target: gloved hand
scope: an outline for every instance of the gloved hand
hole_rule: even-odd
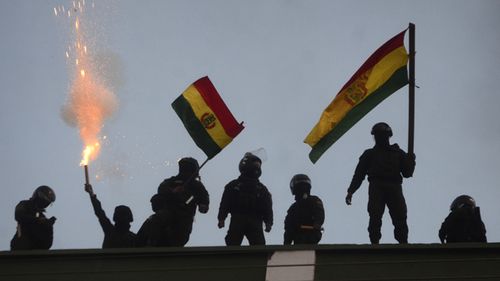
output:
[[[49,225],[53,225],[55,223],[56,219],[53,215],[52,217],[47,220],[47,221]]]
[[[224,228],[225,224],[225,221],[223,220],[219,220],[218,223],[218,227],[219,229]]]
[[[351,205],[352,200],[352,196],[353,194],[348,192],[346,196],[345,201],[347,205]]]
[[[85,184],[84,187],[85,191],[91,195],[91,196],[95,195],[93,191],[92,185],[90,184]]]
[[[272,224],[267,223],[266,222],[264,231],[268,233],[270,232],[272,228]]]
[[[411,160],[415,161],[416,159],[416,155],[413,153],[409,153],[408,156]]]
[[[209,206],[204,204],[199,204],[198,207],[199,212],[204,214],[208,212]]]

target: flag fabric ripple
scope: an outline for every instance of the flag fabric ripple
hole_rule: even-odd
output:
[[[199,148],[202,149],[209,159],[213,158],[217,154],[235,138],[244,128],[243,123],[238,123],[222,99],[214,86],[208,77],[204,77],[191,84],[171,105],[183,123],[192,138]]]
[[[332,145],[364,116],[377,105],[397,90],[408,84],[408,76],[407,72],[408,54],[404,46],[404,40],[405,30],[392,38],[375,51],[342,88],[333,100],[323,112],[318,122],[303,141],[312,147],[309,157],[314,164],[328,148]]]

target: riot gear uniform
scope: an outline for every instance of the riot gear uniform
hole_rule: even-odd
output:
[[[246,237],[250,245],[265,245],[265,239],[263,229],[263,222],[266,226],[265,231],[270,232],[273,222],[272,197],[266,186],[262,184],[259,180],[261,173],[261,160],[253,154],[247,153],[240,162],[239,167],[241,175],[236,179],[228,183],[225,187],[220,204],[218,216],[219,224],[219,228],[224,227],[224,222],[228,214],[232,214],[230,224],[225,240],[227,245],[241,245],[243,238]]]
[[[407,215],[407,208],[402,189],[402,185],[403,177],[407,178],[412,176],[415,168],[415,158],[414,154],[409,155],[399,148],[397,144],[390,144],[389,139],[392,135],[392,129],[385,123],[378,123],[373,126],[371,133],[375,136],[375,145],[372,149],[367,149],[361,156],[350,185],[347,192],[346,203],[350,205],[352,196],[361,185],[365,177],[368,176],[369,186],[369,193],[368,212],[370,217],[368,229],[370,240],[372,244],[378,244],[381,237],[382,216],[386,205],[387,205],[394,227],[394,237],[400,243],[407,243],[408,236]]]
[[[104,238],[102,248],[121,248],[134,247],[135,245],[136,234],[130,231],[130,224],[133,220],[132,212],[129,207],[122,205],[116,206],[113,216],[114,224],[110,221],[102,207],[101,203],[97,198],[96,194],[94,194],[91,184],[86,184],[85,189],[89,194],[94,211],[94,212],[98,219],[104,233]]]
[[[298,174],[291,179],[290,186],[291,192],[295,197],[295,201],[288,210],[285,220],[284,244],[318,244],[322,236],[322,232],[321,232],[325,217],[323,204],[320,198],[316,196],[310,195],[311,186],[311,182],[308,176],[303,174]]]
[[[184,158],[179,161],[179,174],[163,181],[158,188],[158,194],[162,195],[165,201],[166,206],[165,210],[168,212],[172,219],[172,235],[170,243],[173,246],[184,246],[188,241],[192,230],[192,226],[197,206],[200,213],[207,213],[209,206],[209,194],[198,177],[199,166],[196,160],[192,158]]]
[[[467,195],[461,195],[453,201],[450,207],[450,213],[442,224],[439,233],[439,237],[442,243],[473,242],[487,242],[485,226],[481,218],[480,212],[480,208],[476,206],[474,199]]]
[[[49,186],[39,186],[34,192],[30,199],[21,201],[17,204],[15,211],[15,218],[18,224],[17,227],[17,231],[11,241],[11,250],[51,249],[50,248],[53,242],[53,225],[56,221],[56,217],[46,218],[44,213],[46,207],[55,201],[55,193]]]

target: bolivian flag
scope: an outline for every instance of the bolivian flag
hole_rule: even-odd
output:
[[[323,153],[364,116],[377,105],[390,95],[408,83],[407,68],[408,54],[404,46],[404,40],[405,30],[392,38],[383,45],[375,52],[368,59],[343,87],[322,114],[319,121],[309,134],[304,141],[313,148],[309,155],[310,160],[314,163],[320,158]]]
[[[198,147],[202,149],[209,159],[212,158],[233,140],[244,128],[243,123],[238,123],[229,110],[208,77],[203,77],[192,84],[171,104],[174,109]]]

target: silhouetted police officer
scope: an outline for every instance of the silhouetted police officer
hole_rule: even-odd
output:
[[[130,224],[133,220],[133,216],[129,207],[124,205],[115,206],[113,217],[114,224],[109,220],[101,206],[101,202],[99,201],[90,184],[85,184],[85,191],[89,193],[90,198],[95,214],[97,217],[104,233],[104,238],[102,248],[118,248],[135,247],[136,234],[130,231]]]
[[[56,197],[54,192],[49,186],[39,186],[34,192],[30,199],[21,201],[16,205],[15,212],[15,219],[17,222],[17,231],[11,241],[11,250],[49,249],[52,245],[53,241],[53,225],[56,220],[55,216],[47,219],[44,213],[46,208],[55,201]]]
[[[402,190],[402,177],[408,178],[412,176],[415,168],[415,154],[410,155],[401,150],[397,144],[390,144],[389,139],[392,135],[392,130],[388,124],[382,122],[375,124],[372,128],[371,133],[374,137],[375,141],[375,147],[364,151],[360,158],[350,185],[347,191],[346,204],[350,206],[353,193],[360,187],[366,175],[368,175],[369,187],[369,193],[368,210],[370,218],[368,229],[370,240],[372,244],[378,244],[381,237],[382,216],[386,205],[387,205],[394,227],[394,237],[400,243],[407,243],[408,236],[407,215],[407,208]]]
[[[321,232],[325,217],[323,204],[319,197],[310,194],[311,186],[310,178],[304,174],[297,174],[292,177],[290,184],[291,193],[295,196],[295,201],[288,210],[285,220],[284,244],[318,244],[322,236],[322,232]]]
[[[172,234],[172,216],[166,207],[165,199],[159,194],[154,194],[150,201],[152,209],[154,213],[145,221],[137,233],[136,247],[148,247],[171,246]]]
[[[173,246],[183,246],[188,242],[192,229],[194,218],[196,211],[196,207],[198,207],[199,212],[204,214],[208,212],[209,206],[209,195],[199,178],[199,165],[196,159],[190,157],[186,157],[179,160],[179,171],[178,175],[165,179],[158,188],[158,194],[162,195],[165,200],[166,208],[172,219],[172,235],[170,243]]]
[[[240,177],[228,183],[225,187],[220,204],[218,216],[218,227],[222,229],[225,225],[225,220],[228,214],[231,214],[230,226],[225,239],[226,245],[241,245],[244,237],[246,237],[250,245],[265,245],[265,239],[263,229],[263,222],[265,225],[265,231],[270,232],[273,222],[272,199],[271,195],[266,187],[259,180],[261,173],[261,159],[250,153],[246,153],[239,164]]]
[[[471,197],[467,195],[460,195],[452,203],[450,207],[450,213],[442,224],[439,233],[439,237],[442,243],[473,242],[487,242],[485,226],[481,218],[480,212],[480,208],[476,206],[475,200]]]

